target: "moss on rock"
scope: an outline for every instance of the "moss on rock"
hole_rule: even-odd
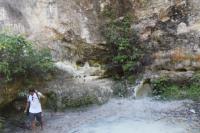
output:
[[[51,91],[51,92],[46,93],[46,97],[47,97],[45,104],[44,104],[47,109],[50,109],[54,111],[63,110],[67,108],[73,108],[78,107],[85,106],[93,104],[99,103],[97,97],[92,95],[85,95],[77,97],[72,97],[74,96],[68,95],[63,97],[58,94],[54,93],[56,92]]]
[[[58,110],[58,104],[57,106],[58,98],[57,94],[52,91],[50,92],[49,92],[45,94],[46,96],[45,104],[44,104],[46,108],[56,111]]]
[[[93,104],[98,103],[97,97],[93,96],[86,95],[88,96],[84,96],[74,99],[72,99],[68,97],[64,97],[62,100],[62,102],[65,108],[70,107],[77,107],[89,105]]]

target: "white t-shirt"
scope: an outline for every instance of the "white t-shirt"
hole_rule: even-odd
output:
[[[31,113],[38,113],[42,112],[41,104],[38,97],[36,93],[34,93],[33,96],[31,95],[28,96],[28,102],[30,102],[30,106],[29,111]]]

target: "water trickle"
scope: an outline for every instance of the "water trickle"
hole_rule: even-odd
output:
[[[134,97],[137,98],[146,97],[151,95],[152,91],[152,90],[151,86],[147,83],[146,84],[147,79],[145,78],[144,78],[141,80],[136,81],[136,85],[132,88],[134,88]]]

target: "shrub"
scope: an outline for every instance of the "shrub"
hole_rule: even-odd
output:
[[[50,53],[48,49],[37,50],[33,48],[33,44],[25,39],[25,38],[19,35],[13,35],[7,34],[3,33],[5,34],[0,34],[0,72],[1,80],[5,81],[6,82],[11,81],[18,77],[28,78],[32,76],[42,76],[47,73],[53,70],[53,65],[52,58]]]
[[[111,63],[112,69],[116,70],[113,74],[119,75],[119,73],[123,73],[120,75],[123,76],[127,77],[131,74],[133,74],[134,67],[137,65],[141,57],[141,51],[138,47],[137,45],[138,37],[135,32],[131,29],[132,19],[132,17],[128,14],[127,14],[123,17],[117,18],[114,11],[111,7],[107,7],[103,14],[109,21],[103,25],[102,32],[102,34],[105,38],[107,42],[110,53],[111,59],[112,57]]]
[[[170,82],[168,78],[162,78],[155,80],[152,82],[153,92],[154,96],[160,96],[161,99],[183,99],[188,98],[194,100],[200,100],[200,76],[199,74],[195,74],[188,82],[184,84],[174,83],[176,82]]]
[[[170,99],[180,99],[184,98],[184,94],[185,94],[184,90],[181,90],[180,86],[174,85],[175,84],[168,86],[167,86],[161,95],[163,98]]]
[[[168,78],[164,77],[162,77],[159,79],[153,80],[151,84],[152,84],[153,90],[153,95],[159,95],[163,94],[166,89],[168,85]]]

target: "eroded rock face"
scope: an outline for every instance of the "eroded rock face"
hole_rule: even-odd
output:
[[[155,9],[151,15],[146,13],[150,19],[145,19],[141,21],[140,26],[144,28],[141,31],[141,38],[146,44],[150,49],[154,50],[153,54],[155,61],[154,61],[152,69],[157,71],[162,70],[176,71],[177,70],[183,70],[187,71],[190,70],[197,71],[199,64],[198,56],[199,50],[199,41],[198,20],[199,16],[197,13],[197,2],[192,1],[180,0],[173,1],[159,1],[163,4],[159,6],[159,2],[155,2],[155,4],[149,4],[152,5],[157,5]],[[148,6],[147,10],[151,10],[151,6]],[[152,15],[156,14],[157,18]],[[145,35],[145,37],[142,36]]]
[[[80,36],[84,39],[89,43],[96,42],[94,41],[99,40],[97,34],[95,37],[95,32],[91,35],[90,31],[96,27],[90,28],[91,23],[96,24],[95,20],[95,16],[91,19],[88,15],[95,15],[96,9],[94,6],[94,4],[88,1],[82,1],[60,0],[23,0],[19,2],[16,0],[0,0],[1,9],[1,27],[5,28],[7,27],[15,31],[22,33],[27,33],[31,35],[35,36],[39,39],[48,39],[44,37],[46,37],[51,36],[52,29],[55,29],[62,33],[67,31],[72,30],[76,33],[75,34]],[[88,14],[86,13],[87,10],[91,10],[95,11]],[[44,34],[48,34],[47,36]]]
[[[154,60],[151,65],[146,67],[146,71],[144,75],[144,81],[147,80],[159,79],[161,77],[167,77],[171,79],[174,83],[179,82],[187,82],[198,70],[199,72],[200,61],[198,60],[199,56],[200,45],[199,39],[200,35],[199,28],[199,9],[200,3],[194,0],[163,0],[153,1],[139,1],[142,2],[147,2],[140,7],[135,11],[135,15],[138,19],[138,24],[133,24],[132,28],[138,31],[143,48],[147,51],[150,52]],[[138,91],[143,90],[143,83]]]
[[[105,9],[107,5],[110,5],[116,9],[117,16],[122,17],[127,11],[137,19],[132,23],[132,27],[140,37],[141,46],[154,58],[152,65],[147,67],[146,71],[153,73],[160,73],[154,75],[162,75],[162,73],[169,74],[175,77],[180,74],[194,72],[200,69],[199,53],[200,49],[199,44],[200,30],[200,11],[200,2],[193,0],[19,0],[0,0],[0,28],[6,30],[10,30],[18,33],[22,33],[29,37],[30,39],[35,41],[38,47],[47,47],[51,49],[55,61],[71,61],[73,64],[83,56],[83,55],[88,58],[97,58],[95,57],[91,57],[91,51],[95,51],[96,55],[100,54],[96,50],[96,44],[105,44],[104,40],[101,35],[99,28],[105,20],[102,18],[101,14]],[[64,90],[68,86],[63,82],[61,86]],[[93,88],[99,88],[94,90],[94,93],[102,88],[100,87],[90,87]],[[79,92],[79,86],[75,89]]]

